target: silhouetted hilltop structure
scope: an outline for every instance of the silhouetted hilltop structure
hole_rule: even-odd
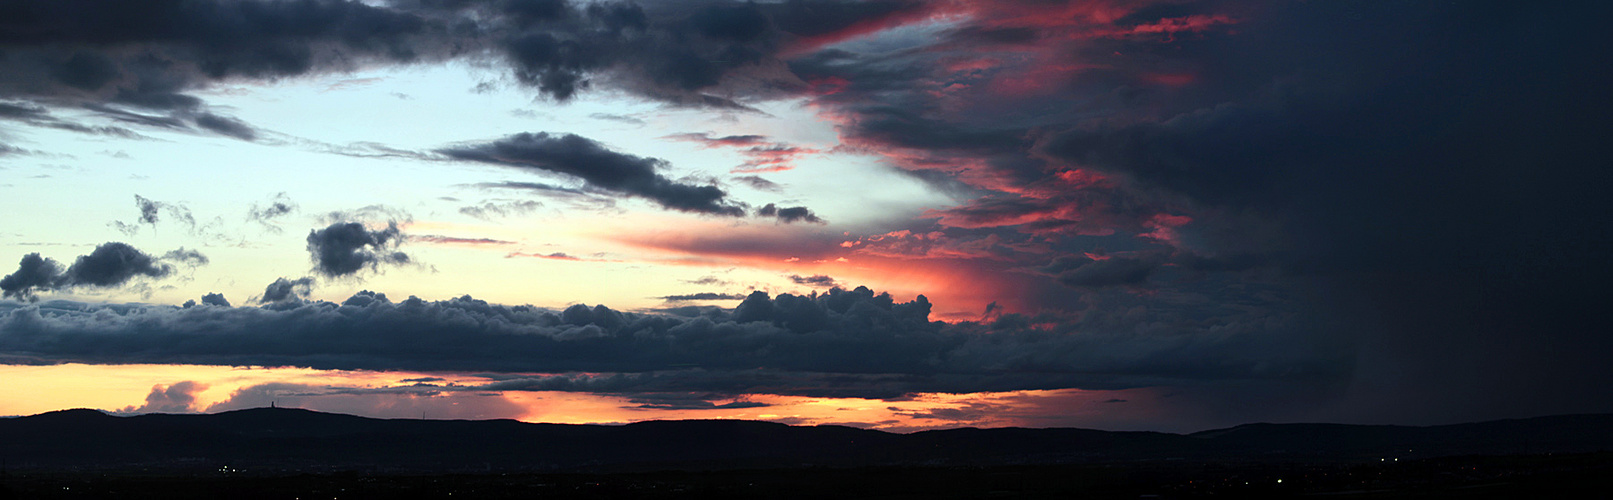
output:
[[[754,421],[722,420],[655,421],[616,426],[523,423],[511,420],[445,420],[377,419],[288,408],[261,408],[213,414],[158,414],[119,417],[92,410],[70,410],[0,420],[0,443],[10,468],[26,470],[64,469],[206,470],[225,466],[258,472],[312,472],[337,470],[528,471],[716,470],[823,466],[1055,464],[1168,460],[1282,461],[1337,461],[1433,457],[1454,455],[1613,451],[1613,415],[1574,415],[1427,427],[1320,424],[1252,424],[1185,435],[1151,432],[1115,432],[1081,429],[957,429],[898,434],[839,426],[806,427]]]

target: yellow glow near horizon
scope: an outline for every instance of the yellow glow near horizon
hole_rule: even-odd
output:
[[[919,394],[897,400],[810,397],[755,394],[711,401],[717,405],[739,401],[763,404],[749,407],[698,409],[647,408],[627,396],[591,393],[510,391],[489,393],[478,391],[441,391],[436,394],[382,393],[359,395],[341,393],[319,396],[293,396],[281,400],[282,405],[384,418],[510,418],[532,423],[619,424],[650,420],[703,419],[767,420],[796,425],[844,425],[900,432],[965,426],[986,427],[1020,426],[1029,427],[1072,426],[1129,427],[1115,419],[1098,419],[1097,407],[1121,394],[1134,399],[1147,398],[1147,391],[1089,391],[1065,390],[961,394]],[[240,390],[271,383],[351,389],[403,388],[412,385],[405,380],[432,377],[434,384],[476,385],[487,379],[464,375],[361,371],[328,371],[299,368],[232,367],[187,365],[0,365],[0,377],[19,382],[0,386],[0,415],[29,415],[77,407],[119,412],[140,407],[155,387],[190,381],[206,387],[192,395],[196,396],[190,411],[202,411],[228,400]],[[1145,405],[1137,415],[1153,412]],[[504,414],[485,414],[478,411],[496,411]]]

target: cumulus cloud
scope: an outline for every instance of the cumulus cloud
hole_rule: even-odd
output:
[[[132,406],[126,407],[119,412],[123,413],[192,413],[198,410],[195,406],[196,394],[208,389],[209,385],[190,381],[183,381],[166,386],[158,385],[153,386],[144,403],[139,407]]]
[[[383,264],[406,264],[411,261],[409,255],[396,249],[406,239],[395,222],[389,222],[385,228],[373,230],[358,222],[338,222],[324,228],[310,231],[307,240],[307,248],[315,265],[314,271],[326,277],[350,276],[367,269],[375,272]]]
[[[701,186],[676,182],[656,172],[668,165],[664,160],[637,156],[612,151],[596,141],[572,134],[551,135],[545,132],[515,134],[491,142],[470,144],[437,150],[442,154],[458,160],[479,162],[562,174],[582,180],[589,189],[644,198],[671,210],[727,216],[742,216],[745,209],[726,198],[727,194],[715,185]]]
[[[278,303],[300,303],[310,294],[315,281],[313,277],[304,277],[293,280],[281,277],[267,286],[264,292],[258,301],[263,304]]]
[[[60,265],[51,259],[43,258],[37,253],[31,253],[24,256],[21,260],[17,271],[0,279],[0,291],[4,291],[4,296],[10,298],[30,298],[35,290],[43,290],[54,288],[60,279],[61,269]]]
[[[31,299],[36,292],[84,287],[112,287],[121,285],[137,277],[162,278],[172,274],[174,267],[164,260],[172,259],[187,265],[201,265],[207,262],[206,257],[195,251],[177,250],[162,258],[153,257],[122,242],[110,242],[97,246],[90,254],[80,256],[64,270],[60,264],[37,253],[26,254],[21,260],[17,271],[0,279],[0,288],[4,297]]]
[[[231,307],[231,303],[221,294],[217,293],[209,293],[202,296],[201,303],[204,305],[211,305],[225,307]]]

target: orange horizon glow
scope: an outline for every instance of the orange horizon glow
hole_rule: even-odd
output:
[[[712,399],[713,403],[749,402],[766,405],[741,408],[687,409],[644,408],[626,395],[544,391],[396,393],[378,397],[336,393],[314,397],[284,396],[275,406],[384,418],[475,419],[506,418],[532,423],[589,424],[614,425],[653,420],[732,419],[769,421],[794,425],[841,425],[897,432],[963,427],[1067,427],[1089,422],[1100,425],[1099,410],[1110,410],[1114,401],[1152,397],[1150,390],[1100,391],[1064,389],[960,394],[920,393],[893,400],[748,394]],[[188,381],[200,388],[186,414],[240,409],[226,404],[232,397],[268,383],[320,388],[405,389],[415,385],[407,380],[435,378],[438,385],[473,385],[487,380],[458,374],[186,365],[61,365],[0,365],[0,376],[37,381],[30,388],[0,387],[0,415],[29,415],[74,408],[89,408],[112,412],[128,412],[140,406],[151,391]],[[497,409],[513,413],[477,415],[474,408],[455,408],[463,405]]]

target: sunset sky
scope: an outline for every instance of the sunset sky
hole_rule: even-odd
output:
[[[396,0],[13,0],[0,3],[0,369],[0,416],[85,407],[125,413],[218,411],[276,405],[381,417],[512,418],[535,422],[612,423],[674,418],[739,418],[905,431],[966,425],[1193,431],[1260,420],[1426,424],[1613,410],[1613,325],[1610,131],[1613,46],[1600,36],[1609,7],[1463,2],[1104,0],[766,1]]]

